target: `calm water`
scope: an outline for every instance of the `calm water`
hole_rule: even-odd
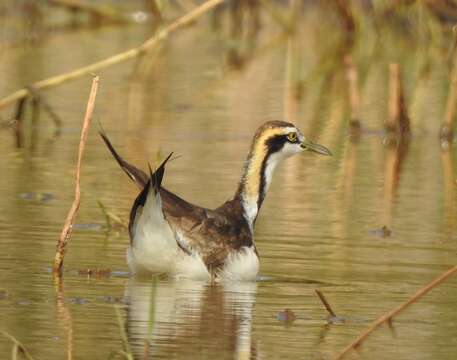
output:
[[[228,39],[212,32],[206,20],[172,37],[154,56],[101,71],[95,118],[100,121],[123,157],[144,168],[159,151],[183,155],[167,168],[164,185],[194,203],[213,208],[233,195],[253,131],[266,120],[290,118],[311,138],[333,150],[333,158],[305,154],[288,160],[278,168],[257,224],[256,240],[261,259],[261,277],[258,282],[211,286],[198,282],[157,279],[149,281],[130,279],[124,258],[129,236],[123,230],[106,233],[97,200],[125,220],[137,190],[117,166],[97,135],[95,122],[90,134],[83,166],[81,207],[66,259],[63,283],[55,284],[50,269],[57,239],[73,197],[74,171],[79,134],[91,81],[89,76],[44,93],[64,121],[61,136],[53,138],[53,122],[43,112],[33,132],[26,132],[24,148],[17,149],[12,131],[0,129],[0,328],[17,337],[37,359],[104,359],[123,348],[122,328],[137,358],[225,359],[232,358],[284,359],[288,358],[331,359],[376,318],[400,303],[457,261],[455,152],[442,153],[436,136],[444,110],[447,83],[443,57],[401,39],[382,47],[375,62],[366,55],[374,45],[367,34],[356,48],[356,62],[362,71],[361,116],[365,130],[358,142],[351,142],[347,132],[348,112],[344,71],[337,67],[320,66],[321,58],[336,40],[331,19],[317,27],[313,12],[303,22],[299,39],[289,43],[274,25],[263,30],[249,62],[240,70],[233,69],[227,61]],[[15,46],[0,54],[0,96],[4,96],[28,83],[84,65],[141,43],[150,34],[148,25],[56,32],[33,47]],[[457,355],[457,281],[454,277],[394,319],[394,332],[383,326],[365,342],[359,354],[368,359],[455,359]],[[381,130],[387,107],[387,63],[400,60],[405,67],[406,88],[414,134],[403,157],[392,147],[384,146]],[[284,79],[288,62],[304,80],[304,96],[295,102],[287,96],[288,84]],[[322,290],[343,322],[329,324],[325,310],[314,292],[316,287]],[[87,277],[78,272],[88,268],[111,269],[110,276]],[[278,320],[278,312],[291,308],[297,319],[289,324]],[[9,358],[12,343],[0,336],[0,358]],[[379,231],[385,225],[393,232],[384,238]],[[0,114],[5,121],[13,112],[10,108]],[[116,316],[116,305],[125,324],[121,327]]]

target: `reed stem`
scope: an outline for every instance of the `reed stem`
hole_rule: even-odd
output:
[[[395,308],[377,319],[350,344],[334,359],[337,360],[342,359],[351,351],[359,347],[370,334],[380,326],[385,323],[391,322],[393,318],[410,305],[416,302],[434,288],[442,283],[457,272],[457,265],[443,273],[428,284],[419,290],[411,297],[405,302]]]
[[[81,135],[78,154],[76,173],[75,198],[66,219],[59,239],[57,245],[53,268],[54,273],[61,273],[65,254],[65,249],[72,232],[72,226],[80,205],[81,190],[80,189],[80,180],[82,159],[89,129],[95,104],[95,101],[98,87],[99,77],[95,76],[93,79],[89,98],[86,109]]]

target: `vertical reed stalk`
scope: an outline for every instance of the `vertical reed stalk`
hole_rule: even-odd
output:
[[[358,87],[358,72],[350,55],[346,55],[344,59],[345,66],[345,70],[346,77],[348,84],[349,97],[350,111],[350,117],[349,122],[350,128],[352,133],[356,133],[360,131],[361,126],[360,121],[360,97]]]
[[[89,98],[86,109],[81,135],[78,153],[78,157],[76,169],[76,175],[75,198],[66,219],[58,242],[54,261],[53,270],[56,273],[61,273],[63,264],[66,246],[71,235],[73,222],[79,209],[81,192],[80,191],[80,179],[82,159],[89,129],[95,104],[95,100],[98,87],[99,77],[95,76],[93,79]]]
[[[447,147],[451,142],[452,144],[453,130],[455,121],[455,117],[457,98],[457,59],[453,65],[449,87],[448,95],[446,105],[444,120],[440,130],[440,135],[443,147]]]
[[[390,64],[389,69],[389,93],[388,116],[385,126],[387,132],[390,136],[399,137],[407,135],[410,133],[410,125],[405,102],[400,70],[400,65],[396,63],[394,64]]]

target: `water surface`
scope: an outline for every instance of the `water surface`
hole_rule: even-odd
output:
[[[444,109],[446,83],[442,58],[431,56],[427,76],[420,76],[424,50],[401,40],[385,46],[370,64],[363,52],[370,40],[362,38],[355,58],[363,71],[361,119],[364,131],[358,141],[351,141],[347,128],[348,114],[344,71],[339,67],[320,67],[319,56],[335,43],[332,19],[317,26],[313,12],[303,21],[302,37],[294,39],[304,85],[304,96],[292,102],[287,95],[287,40],[275,26],[264,29],[253,52],[253,59],[240,69],[231,68],[226,56],[231,45],[204,20],[172,37],[154,56],[101,71],[94,119],[101,122],[121,155],[143,168],[161,151],[183,156],[168,165],[163,184],[191,202],[214,208],[234,194],[252,134],[264,121],[287,118],[297,124],[309,137],[333,150],[333,158],[307,154],[289,159],[278,168],[256,226],[256,242],[261,258],[261,277],[257,283],[216,285],[166,279],[138,280],[128,278],[125,254],[129,236],[125,230],[104,232],[105,221],[97,201],[125,220],[138,190],[120,170],[97,135],[95,123],[89,136],[83,167],[81,207],[65,261],[64,281],[56,284],[50,272],[56,241],[73,197],[74,171],[79,134],[91,80],[89,76],[47,91],[45,95],[65,122],[59,137],[53,137],[53,122],[42,113],[34,132],[27,131],[22,149],[16,147],[12,131],[0,129],[0,328],[17,337],[37,359],[87,358],[102,359],[123,348],[122,333],[123,327],[134,355],[139,358],[260,358],[271,359],[302,358],[331,359],[376,318],[407,299],[416,290],[456,263],[457,242],[455,205],[454,150],[443,154],[436,136]],[[141,43],[149,35],[149,26],[105,27],[54,34],[35,46],[15,47],[2,53],[0,60],[0,92],[2,96],[29,83],[82,66]],[[370,337],[359,351],[364,359],[454,359],[457,355],[457,280],[451,279],[394,319],[394,333],[385,326]],[[413,131],[409,147],[403,152],[383,144],[382,124],[387,112],[387,63],[400,59],[404,65]],[[331,324],[313,289],[320,288],[343,321]],[[95,268],[112,270],[109,276],[84,276],[81,271]],[[289,324],[279,320],[277,313],[290,308],[297,318]],[[0,357],[8,357],[12,344],[1,336]],[[125,324],[119,324],[114,307],[118,306]],[[382,237],[381,227],[392,229],[390,236]],[[1,113],[3,119],[9,118],[12,109]]]

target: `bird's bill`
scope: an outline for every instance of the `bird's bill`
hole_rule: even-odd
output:
[[[314,143],[311,141],[307,139],[305,139],[300,145],[303,149],[307,151],[311,151],[324,155],[331,156],[332,154],[327,148],[319,144]]]

